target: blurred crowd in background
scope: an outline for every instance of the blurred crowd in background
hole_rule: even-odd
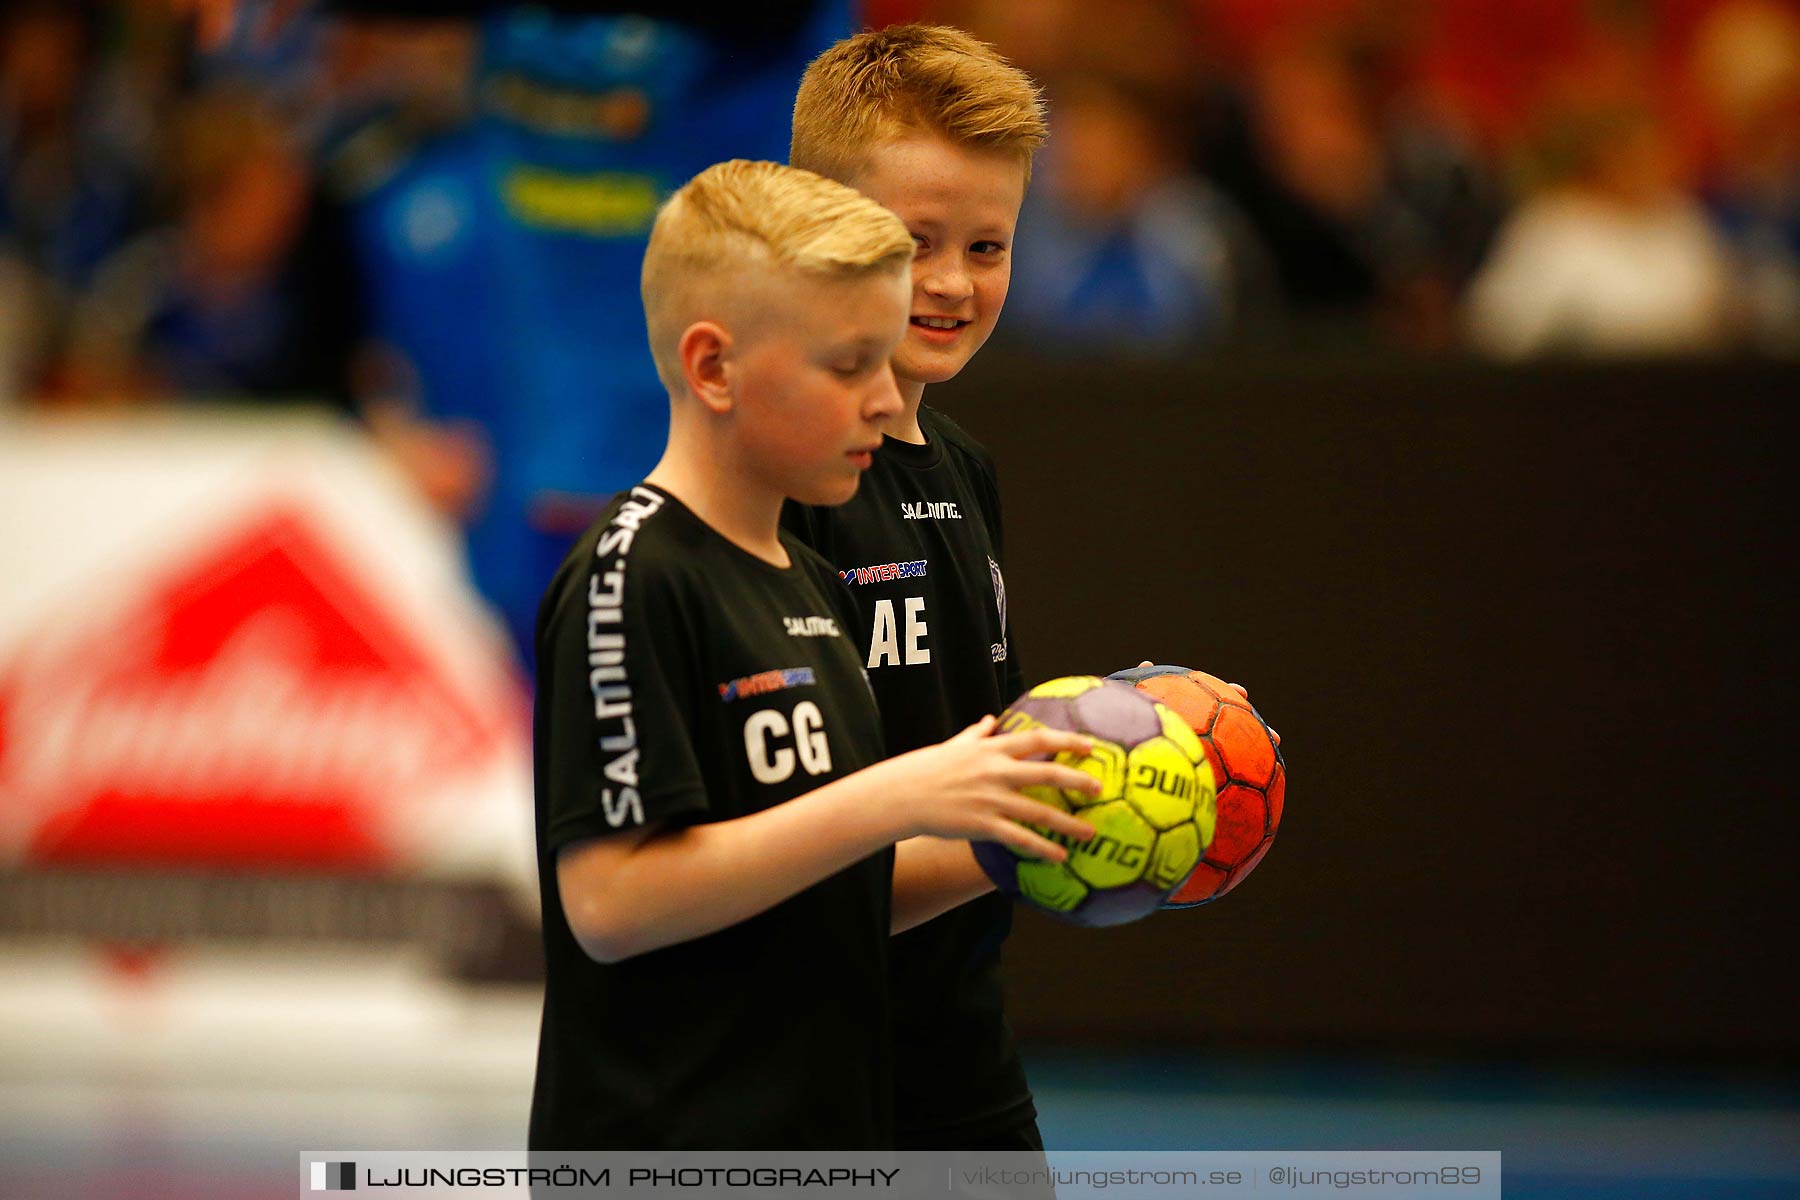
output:
[[[1792,0],[867,0],[865,4],[754,3],[708,34],[736,48],[712,61],[774,63],[765,98],[787,90],[807,57],[853,24],[922,19],[960,25],[993,42],[1046,87],[1053,129],[1022,218],[1011,298],[997,338],[1036,354],[1284,355],[1310,348],[1478,354],[1511,361],[1549,355],[1800,354],[1800,3]],[[438,308],[395,300],[399,243],[421,264],[457,234],[455,191],[416,189],[396,208],[392,187],[497,114],[621,146],[656,130],[661,87],[560,77],[557,53],[537,56],[538,90],[495,71],[493,14],[355,12],[301,0],[244,0],[209,37],[193,36],[200,0],[3,0],[0,23],[0,411],[208,398],[322,398],[360,419],[442,510],[478,524],[489,510],[505,514],[485,580],[523,639],[542,580],[602,493],[640,475],[659,440],[648,426],[606,472],[557,414],[580,410],[589,381],[610,373],[642,382],[634,406],[662,413],[641,341],[631,253],[589,269],[618,275],[587,311],[579,273],[532,311],[498,311],[489,293],[536,290],[538,277],[579,263],[557,253],[501,274],[417,275]],[[585,166],[553,147],[531,173],[506,176],[507,211],[591,242],[641,238],[656,199],[608,160]],[[786,136],[776,98],[753,138],[731,125],[742,104],[719,100],[714,156],[777,156]],[[762,14],[777,11],[793,35],[776,54],[760,46]],[[526,563],[509,533],[525,519],[548,540]],[[480,343],[505,339],[534,350],[480,357]],[[529,429],[509,436],[495,414],[516,409]],[[671,79],[693,65],[677,55],[656,60]],[[590,331],[603,315],[619,332],[613,342]],[[607,55],[636,36],[614,24]],[[559,324],[563,343],[538,341],[543,323]],[[671,157],[656,187],[679,184]],[[562,397],[533,408],[532,388]],[[384,243],[371,221],[400,230]]]
[[[1791,354],[1800,347],[1800,7],[1788,0],[1147,0],[1097,6],[1074,1],[947,0],[924,8],[982,31],[1046,83],[1054,135],[1019,257],[1010,328],[1067,346],[1112,339],[1168,346],[1264,340],[1286,351],[1319,342],[1434,351],[1463,348],[1498,357],[1743,352]]]

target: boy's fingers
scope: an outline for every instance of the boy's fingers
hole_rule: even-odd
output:
[[[1077,817],[1025,797],[1020,804],[1007,803],[1002,810],[1014,821],[1085,842],[1095,836],[1095,831],[1091,825]]]
[[[1008,783],[1016,789],[1045,786],[1063,790],[1080,792],[1090,795],[1098,795],[1103,785],[1099,778],[1087,772],[1052,761],[1026,761],[1018,763],[1009,776]]]
[[[1084,757],[1091,752],[1092,744],[1091,739],[1083,735],[1052,729],[1032,729],[997,736],[994,740],[995,748],[1015,758],[1066,753],[1078,754]]]
[[[978,740],[987,736],[997,723],[997,718],[993,715],[985,715],[961,731],[949,740],[954,741],[971,741]]]
[[[1010,820],[1004,820],[996,823],[992,839],[1012,847],[1035,858],[1057,863],[1065,861],[1067,857],[1067,849]]]

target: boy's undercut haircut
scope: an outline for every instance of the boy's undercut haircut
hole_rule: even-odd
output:
[[[710,166],[674,193],[658,213],[651,232],[642,269],[641,288],[651,348],[660,378],[673,394],[681,393],[683,376],[676,349],[683,331],[694,322],[715,314],[720,299],[740,289],[744,270],[786,269],[819,278],[850,279],[904,268],[916,252],[912,238],[898,217],[852,188],[808,171],[773,163],[738,159]]]
[[[870,148],[915,132],[936,133],[957,144],[1017,155],[1029,179],[1032,157],[1048,136],[1043,96],[1031,79],[988,44],[946,25],[905,24],[858,34],[839,42],[819,56],[805,71],[796,98],[790,152],[791,163],[836,179],[853,180],[866,163]]]

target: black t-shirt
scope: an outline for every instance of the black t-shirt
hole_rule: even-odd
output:
[[[850,587],[861,615],[859,636],[891,754],[944,740],[985,714],[999,712],[1024,689],[1007,624],[999,498],[991,455],[945,415],[921,406],[919,420],[928,442],[922,446],[887,438],[850,503],[835,508],[787,505],[782,522],[831,561]],[[1035,1116],[1023,1069],[1003,1013],[998,951],[1011,926],[1011,901],[991,893],[894,938],[891,955],[896,1051],[895,1119],[905,1145],[932,1144],[949,1149]]]
[[[535,728],[536,820],[547,978],[530,1133],[532,1149],[883,1149],[892,1140],[886,971],[893,853],[879,853],[730,928],[608,965],[590,959],[573,939],[561,902],[555,870],[557,851],[579,840],[642,826],[697,824],[763,811],[880,759],[879,721],[855,641],[855,609],[835,573],[817,555],[784,534],[791,566],[776,568],[727,541],[667,492],[642,484],[614,501],[562,564],[539,610]]]

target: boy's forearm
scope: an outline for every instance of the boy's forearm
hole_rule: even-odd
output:
[[[969,842],[929,837],[914,837],[896,845],[892,909],[891,933],[903,932],[990,891],[995,887],[978,865]]]
[[[564,909],[573,933],[591,958],[613,962],[713,933],[749,918],[878,851],[905,835],[877,794],[879,785],[859,773],[749,816],[654,834],[628,847],[609,846],[607,838],[565,850],[559,858],[558,875]]]

